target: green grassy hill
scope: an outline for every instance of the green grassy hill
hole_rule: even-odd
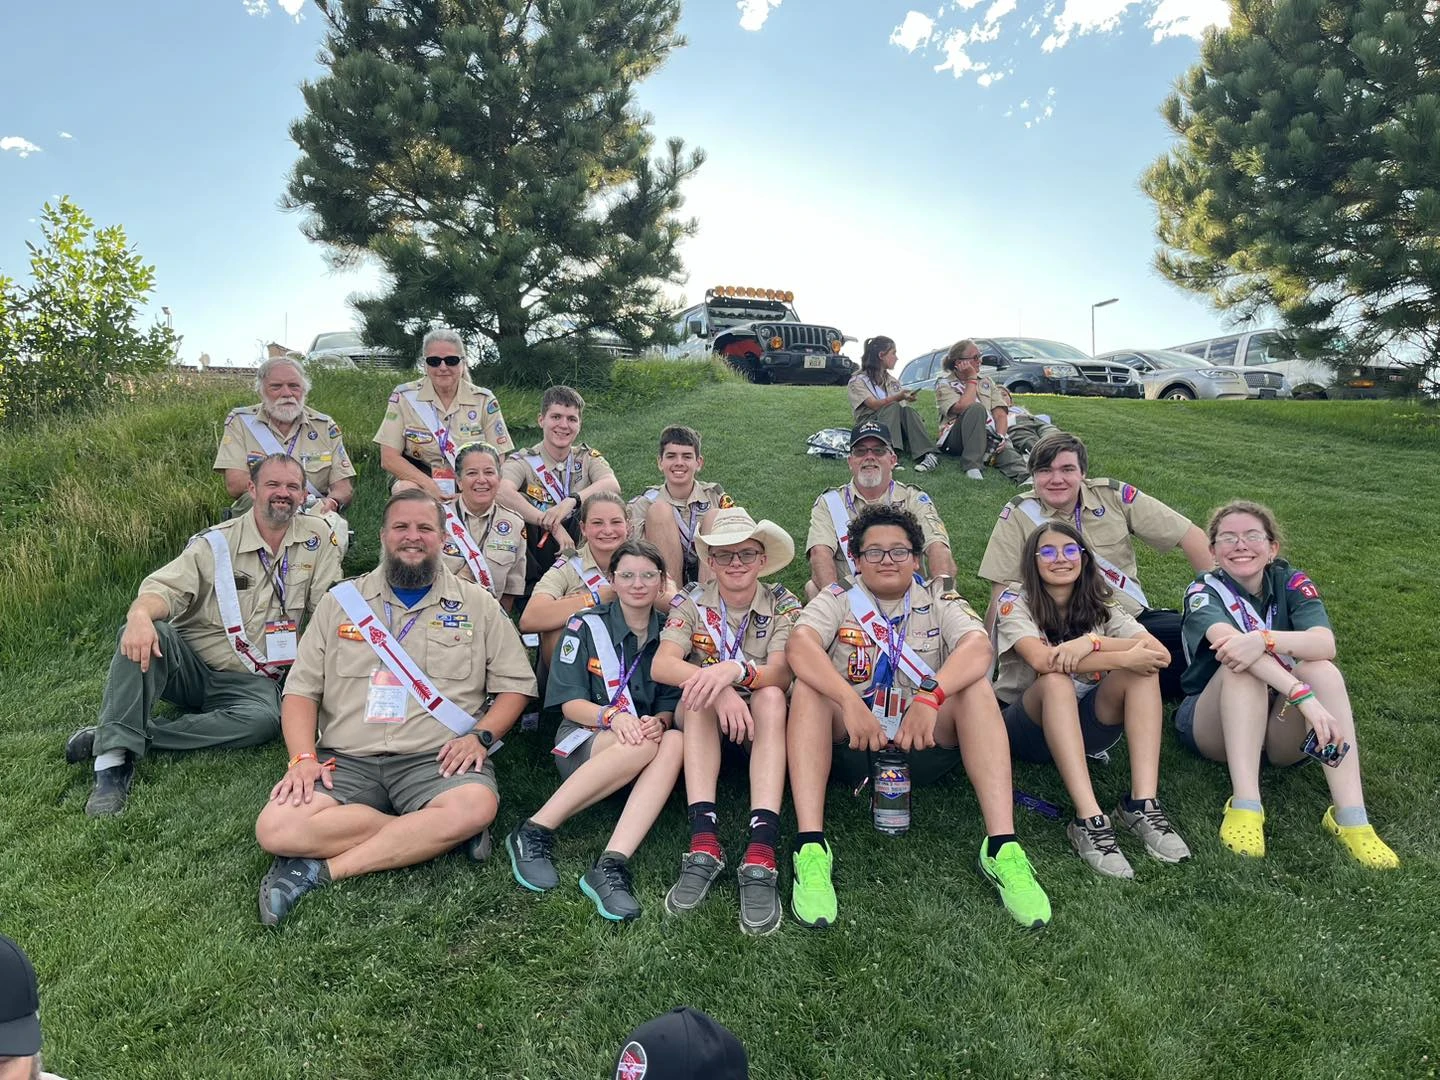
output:
[[[709,1010],[748,1044],[754,1077],[1433,1077],[1440,1043],[1440,933],[1435,927],[1440,730],[1434,480],[1440,425],[1434,410],[1386,403],[1156,403],[1034,399],[1030,404],[1088,440],[1093,474],[1129,480],[1203,523],[1207,510],[1233,495],[1262,499],[1279,512],[1291,561],[1308,570],[1327,600],[1356,707],[1371,816],[1405,864],[1388,876],[1354,869],[1318,825],[1327,800],[1316,768],[1265,774],[1270,856],[1241,863],[1217,842],[1226,775],[1165,742],[1161,790],[1196,859],[1171,868],[1135,857],[1135,882],[1100,880],[1072,854],[1060,826],[1021,811],[1017,829],[1055,905],[1054,925],[1040,935],[1018,931],[972,871],[982,826],[963,777],[917,793],[913,831],[898,842],[873,832],[866,805],[833,788],[827,810],[842,914],[837,928],[746,940],[737,929],[733,881],[691,919],[667,919],[661,906],[687,835],[680,793],[633,863],[645,917],[628,928],[604,924],[573,885],[541,898],[516,887],[502,858],[479,868],[454,855],[416,869],[345,882],[307,898],[279,933],[258,925],[254,892],[268,860],[253,842],[253,819],[284,764],[283,748],[147,758],[124,816],[93,822],[82,815],[92,776],[62,763],[64,736],[93,718],[118,623],[137,583],[227,502],[210,466],[226,408],[253,399],[246,385],[217,378],[158,390],[154,400],[0,439],[0,928],[24,942],[42,976],[47,1065],[68,1077],[600,1077],[631,1026],[681,1002]],[[805,435],[849,422],[843,389],[765,387],[634,364],[588,411],[583,439],[606,452],[629,495],[655,480],[655,436],[667,421],[694,425],[706,436],[705,475],[803,541],[814,495],[846,477],[845,465],[804,455]],[[384,484],[372,443],[392,377],[338,374],[321,378],[310,401],[340,421],[360,472],[349,569],[373,567]],[[997,476],[974,484],[950,464],[924,480],[950,529],[963,591],[980,602],[987,590],[972,576],[997,511],[1015,488]],[[516,735],[499,760],[502,830],[534,808],[556,784],[545,737]],[[579,876],[617,813],[603,805],[561,831],[561,873]],[[1190,575],[1182,557],[1145,551],[1140,573],[1153,600],[1174,605]],[[517,441],[536,441],[536,393],[499,390]],[[741,842],[743,779],[722,780],[722,836],[733,852]],[[1063,805],[1065,792],[1053,770],[1019,767],[1017,784]],[[1124,749],[1095,775],[1102,803],[1127,787]],[[797,589],[806,575],[799,561],[781,577]]]

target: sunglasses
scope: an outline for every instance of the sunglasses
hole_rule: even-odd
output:
[[[425,363],[432,368],[437,368],[443,364],[448,367],[455,367],[461,363],[461,357],[454,355],[446,356],[425,356]]]

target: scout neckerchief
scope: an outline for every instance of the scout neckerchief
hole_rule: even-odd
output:
[[[455,464],[455,455],[456,447],[445,426],[440,419],[436,409],[428,402],[420,400],[416,390],[411,389],[402,392],[402,396],[408,401],[412,408],[434,436],[439,450],[445,462],[453,469]]]
[[[925,679],[934,677],[934,671],[905,640],[911,603],[908,588],[905,597],[905,606],[900,625],[894,626],[876,610],[873,599],[857,584],[849,590],[839,590],[839,586],[831,586],[832,591],[844,591],[853,615],[877,648],[879,654],[872,683],[874,694],[872,710],[884,728],[888,739],[893,741],[898,731],[903,713],[906,695],[894,688],[894,676],[902,670],[917,687]],[[882,674],[881,662],[886,664],[884,694],[878,684]]]
[[[1277,610],[1277,600],[1273,598],[1262,621],[1257,611],[1246,597],[1230,589],[1224,580],[1213,574],[1206,573],[1202,579],[1222,600],[1231,619],[1243,633],[1259,630],[1271,630]],[[1274,657],[1287,671],[1292,670],[1295,662],[1293,658],[1276,652]]]
[[[253,414],[242,414],[243,421],[262,450],[268,455],[284,454],[293,458],[295,447],[299,439],[304,419],[303,414],[296,422],[296,431],[288,446],[283,446],[269,427],[260,422],[259,418]],[[305,482],[308,493],[318,500],[323,496],[309,480],[307,475]]]
[[[331,591],[350,620],[361,633],[376,655],[426,712],[458,736],[470,734],[476,726],[476,719],[457,706],[431,685],[431,680],[403,649],[400,639],[415,622],[414,616],[399,635],[393,635],[376,616],[353,582],[347,581],[334,586]],[[489,749],[491,754],[497,748],[495,744]]]
[[[211,529],[203,534],[212,551],[214,562],[214,589],[225,634],[232,649],[245,667],[254,673],[278,680],[293,660],[269,662],[260,649],[247,641],[236,588],[231,553],[225,537],[219,530]]]
[[[1110,584],[1128,595],[1143,608],[1149,608],[1148,601],[1139,583],[1097,552],[1091,547],[1091,553],[1097,566],[1101,569]],[[1034,523],[1037,527],[1043,527],[1048,523],[1038,500],[1031,498],[1022,501],[1018,506]],[[1077,531],[1081,531],[1082,514],[1081,509],[1082,500],[1077,496],[1074,518]]]
[[[616,651],[605,622],[599,615],[591,614],[582,617],[588,627],[601,669],[610,705],[618,707],[623,711],[638,716],[628,689],[628,681],[635,671],[644,652],[643,644],[637,644],[637,652],[629,667],[622,671],[623,655],[617,657]]]
[[[848,534],[849,524],[855,513],[852,485],[847,483],[840,488],[827,491],[823,497],[830,515],[837,536],[839,553],[843,556],[851,577],[855,577],[857,573],[856,565],[848,550]],[[895,483],[892,478],[885,499],[888,504],[893,505],[893,499]]]
[[[477,544],[461,518],[454,510],[451,503],[446,502],[444,506],[446,533],[454,539],[477,582],[499,600],[499,593],[482,549],[489,532],[489,522],[484,535]]]
[[[744,639],[750,620],[752,612],[748,609],[731,640],[728,636],[728,613],[724,600],[719,598],[719,610],[700,604],[697,600],[695,605],[702,617],[702,623],[710,628],[717,644],[717,660],[721,662],[729,660],[744,660],[742,649]]]
[[[609,580],[598,568],[592,569],[586,569],[580,556],[576,554],[571,556],[568,560],[569,564],[579,577],[590,593],[594,603],[601,603],[600,589],[610,584]]]
[[[562,476],[557,479],[540,454],[526,455],[525,460],[540,479],[551,499],[552,503],[556,505],[571,496],[572,451],[567,451],[563,463],[558,467]]]

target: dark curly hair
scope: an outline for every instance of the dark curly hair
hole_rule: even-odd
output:
[[[850,525],[847,547],[851,559],[858,563],[866,532],[873,527],[890,526],[899,527],[905,531],[909,543],[918,558],[924,551],[923,533],[916,517],[906,510],[885,504],[866,505],[855,517]]]

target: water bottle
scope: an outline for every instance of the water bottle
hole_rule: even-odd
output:
[[[901,836],[908,832],[911,815],[911,776],[907,757],[892,748],[887,748],[874,755],[872,761],[872,814],[875,828],[886,835]]]

